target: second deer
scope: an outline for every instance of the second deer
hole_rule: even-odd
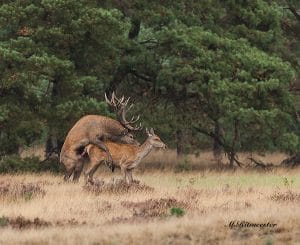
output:
[[[124,177],[125,182],[130,185],[133,180],[132,175],[132,171],[138,166],[142,159],[150,153],[153,148],[166,148],[166,146],[159,137],[155,134],[153,129],[151,127],[150,131],[146,130],[148,137],[146,141],[140,146],[136,146],[127,144],[123,144],[112,142],[106,142],[106,146],[111,154],[114,164],[120,167]],[[93,175],[101,164],[104,163],[107,158],[107,153],[102,150],[94,145],[88,145],[85,150],[89,158],[90,163],[87,170],[85,171],[86,181],[92,183],[93,183]]]

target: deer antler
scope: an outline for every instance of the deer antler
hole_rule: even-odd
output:
[[[135,123],[140,119],[140,115],[136,116],[133,116],[130,121],[127,121],[126,117],[126,113],[133,107],[133,104],[132,104],[126,109],[130,99],[130,97],[129,97],[126,99],[123,95],[120,99],[116,97],[115,92],[113,92],[112,95],[111,99],[109,100],[105,92],[105,99],[108,104],[114,108],[117,114],[119,122],[126,128],[131,131],[138,131],[142,129],[142,127],[141,123],[137,126],[133,126],[131,125]]]

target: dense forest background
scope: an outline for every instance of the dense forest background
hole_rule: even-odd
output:
[[[300,106],[297,92],[300,88],[300,2],[296,0],[279,1],[257,0],[209,0],[205,1],[191,0],[156,1],[134,0],[23,0],[9,1],[1,0],[0,12],[0,156],[17,155],[20,147],[47,142],[47,153],[58,152],[67,132],[80,117],[87,114],[114,116],[104,101],[104,92],[111,94],[113,90],[119,95],[130,96],[135,104],[132,114],[140,114],[144,126],[153,127],[169,146],[177,149],[177,154],[194,153],[202,149],[213,149],[216,156],[222,151],[226,152],[231,165],[240,163],[235,154],[240,151],[260,152],[267,151],[283,151],[292,155],[300,150],[298,111]],[[137,137],[146,137],[141,133]]]

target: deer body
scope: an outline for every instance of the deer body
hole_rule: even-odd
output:
[[[70,175],[74,172],[74,180],[78,179],[82,170],[83,164],[82,158],[80,152],[89,144],[93,144],[106,151],[107,151],[107,148],[103,142],[104,140],[108,140],[131,143],[134,143],[134,140],[131,135],[126,135],[128,134],[128,130],[122,126],[119,122],[110,118],[98,115],[89,115],[85,116],[78,121],[69,132],[66,138],[63,146],[61,150],[60,161],[65,165],[66,171],[65,179],[68,179]]]
[[[148,135],[148,139],[140,146],[129,145],[127,144],[122,144],[111,142],[106,142],[106,146],[107,146],[112,156],[114,163],[120,167],[122,172],[123,172],[125,181],[129,184],[131,184],[133,180],[132,175],[132,170],[136,168],[145,157],[151,152],[153,148],[166,148],[165,144],[159,139],[161,138],[153,134]],[[90,165],[85,173],[87,177],[87,181],[93,182],[93,175],[99,166],[104,162],[107,157],[107,154],[96,146],[92,145],[88,145],[85,149],[89,157],[90,161]]]
[[[66,171],[64,179],[67,181],[74,172],[73,181],[77,181],[79,179],[84,163],[82,156],[84,149],[88,144],[92,144],[98,147],[107,153],[108,157],[107,159],[112,165],[112,158],[110,153],[103,141],[108,140],[115,142],[120,142],[130,144],[139,144],[128,131],[140,130],[142,127],[134,127],[130,124],[135,122],[140,118],[132,119],[129,123],[125,117],[126,112],[125,110],[128,103],[129,99],[125,100],[124,96],[120,99],[117,98],[113,92],[111,101],[109,101],[105,94],[106,101],[112,106],[114,106],[116,111],[120,117],[118,121],[101,115],[88,115],[80,118],[67,135],[60,154],[60,162],[64,164]],[[113,166],[111,165],[111,169],[113,170]]]
[[[67,135],[63,146],[61,152],[61,159],[64,155],[64,153],[70,149],[75,150],[80,146],[85,146],[89,144],[93,144],[92,142],[98,138],[104,140],[104,139],[113,140],[119,136],[123,136],[127,134],[128,130],[123,127],[119,122],[113,119],[106,117],[98,115],[88,115],[81,118],[72,128]]]

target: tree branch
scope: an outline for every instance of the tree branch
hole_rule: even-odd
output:
[[[232,147],[228,145],[218,137],[212,132],[208,132],[208,131],[204,129],[199,127],[193,126],[193,128],[197,130],[199,132],[214,139],[215,140],[223,147],[225,153],[229,156],[234,152]],[[234,162],[236,162],[239,167],[242,167],[243,163],[237,159],[236,155],[234,154],[233,158]]]
[[[149,82],[153,82],[152,81],[151,77],[141,74],[137,74],[139,73],[133,69],[132,68],[129,72],[138,78]]]
[[[255,159],[251,157],[247,158],[252,162],[256,164],[257,167],[260,167],[265,169],[265,168],[273,166],[273,164],[266,164],[261,161]]]
[[[149,40],[140,41],[139,44],[153,44],[158,45],[159,43],[157,40],[153,39],[147,39]]]
[[[300,13],[299,15],[295,7],[288,3],[288,8],[296,18],[300,23]]]
[[[132,17],[131,23],[132,25],[128,35],[129,40],[130,39],[136,39],[134,38],[138,37],[140,30],[141,21],[139,19]]]

